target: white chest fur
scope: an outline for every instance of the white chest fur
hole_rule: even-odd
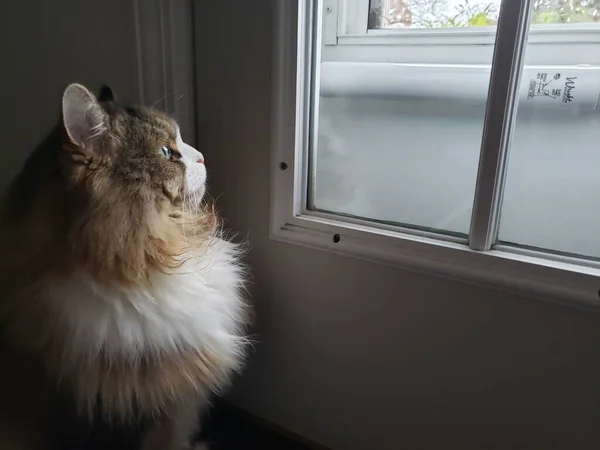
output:
[[[187,348],[205,348],[218,355],[224,364],[231,364],[233,369],[240,358],[244,341],[242,333],[244,308],[240,293],[243,283],[242,269],[236,263],[236,251],[233,245],[221,240],[215,240],[204,253],[186,263],[172,274],[166,274],[156,271],[143,286],[126,289],[98,284],[88,274],[75,273],[63,282],[49,286],[47,291],[51,305],[67,338],[67,346],[64,350],[67,358],[93,358],[101,352],[109,357],[137,358],[143,355],[175,351]]]

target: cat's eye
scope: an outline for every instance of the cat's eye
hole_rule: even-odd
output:
[[[164,147],[161,147],[160,151],[163,156],[169,159],[171,158],[172,154],[172,150],[171,148],[167,146],[162,146]]]

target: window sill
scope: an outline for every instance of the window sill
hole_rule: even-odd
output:
[[[350,34],[341,34],[333,37],[323,46],[322,61],[378,62],[460,64],[490,64],[495,41],[495,29],[451,29],[449,30],[369,30],[364,33]],[[571,65],[583,63],[598,65],[597,46],[600,41],[600,26],[586,25],[563,30],[552,28],[531,29],[528,38],[527,65]]]
[[[338,45],[432,45],[438,46],[459,45],[493,45],[495,41],[495,27],[484,27],[482,28],[427,29],[393,30],[370,30],[362,34],[340,34],[337,38]],[[528,44],[550,44],[595,43],[600,42],[600,27],[592,24],[580,24],[561,29],[555,26],[536,26],[529,31]]]
[[[524,255],[498,249],[487,252],[475,252],[464,243],[447,241],[390,230],[380,229],[361,223],[351,223],[323,215],[301,214],[280,226],[274,225],[271,230],[271,239],[300,245],[373,262],[477,285],[567,305],[573,305],[590,310],[600,311],[600,269]]]

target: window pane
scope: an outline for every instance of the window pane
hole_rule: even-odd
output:
[[[600,0],[534,0],[532,15],[532,24],[566,24],[589,23],[600,23]]]
[[[500,0],[370,0],[369,28],[373,29],[384,28],[451,28],[458,27],[491,26],[496,25],[499,11]]]
[[[355,61],[352,47],[342,49],[335,57],[317,61],[319,83],[314,89],[311,165],[308,208],[420,229],[433,230],[451,234],[466,235],[469,229],[490,74],[493,44],[491,39],[484,45],[450,46],[457,63],[464,53],[487,47],[489,56],[476,65],[447,64],[449,52],[443,44],[432,46],[445,64],[435,64],[436,58],[429,64],[414,64],[409,57],[402,63]],[[331,56],[334,51],[330,48],[320,54]],[[328,34],[326,29],[317,36]]]
[[[600,34],[599,26],[594,39],[578,38],[579,42],[554,45],[553,56],[555,64],[542,67],[525,66],[521,86],[516,125],[511,145],[499,234],[499,242],[571,254],[600,258],[600,114],[598,107],[600,96],[600,45],[597,38]],[[573,17],[577,20],[597,20],[600,1],[581,1],[561,3],[580,6]],[[526,61],[535,58],[538,48],[534,43],[528,45]],[[566,57],[582,65],[565,65]],[[570,32],[565,29],[565,38]]]
[[[473,27],[495,25],[498,17],[500,0],[370,0],[369,29],[436,28]],[[534,0],[532,19],[532,24],[567,24],[600,22],[600,0]]]

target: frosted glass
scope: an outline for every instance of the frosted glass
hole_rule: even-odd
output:
[[[600,96],[600,66],[584,67],[558,67],[523,78],[522,83],[531,87],[531,103],[540,107],[518,108],[516,128],[512,141],[498,238],[501,242],[571,254],[600,257],[600,112],[597,107]],[[600,59],[600,44],[595,54]]]
[[[317,146],[313,153],[314,161],[313,199],[311,207],[315,209],[344,214],[380,221],[463,234],[468,233],[475,186],[485,109],[485,101],[480,105],[472,105],[449,101],[417,100],[393,100],[358,98],[321,98],[320,105]]]

